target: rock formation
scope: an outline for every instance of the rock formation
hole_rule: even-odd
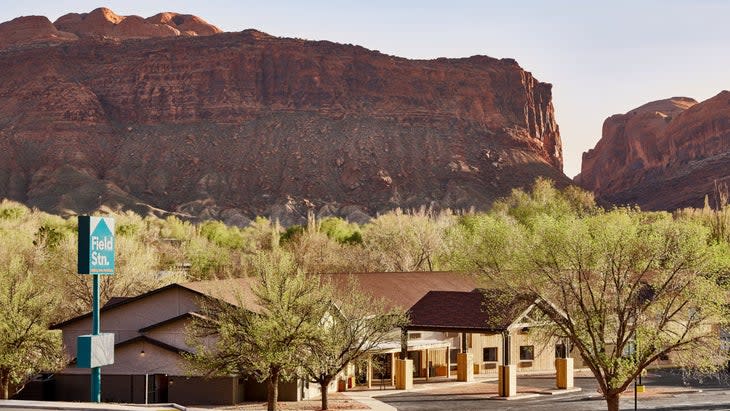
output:
[[[69,13],[59,18],[53,23],[45,16],[23,16],[0,24],[0,50],[16,46],[24,46],[40,43],[60,43],[77,40],[84,37],[102,37],[120,39],[183,36],[206,36],[223,32],[218,28],[208,23],[199,17],[168,12],[155,15],[146,19],[138,16],[120,16],[107,8],[99,8],[87,13]]]
[[[96,36],[111,37],[121,39],[178,36],[205,36],[220,33],[221,30],[196,16],[173,13],[160,13],[147,19],[137,16],[120,16],[107,8],[98,8],[89,13],[70,13],[60,17],[53,23],[58,29],[76,34],[81,37]]]
[[[0,50],[14,46],[19,46],[30,45],[35,43],[64,42],[78,40],[78,36],[71,33],[60,31],[44,16],[26,16],[16,18],[8,22],[0,23]]]
[[[602,137],[595,148],[583,154],[581,173],[576,179],[579,184],[595,192],[598,197],[612,203],[625,204],[636,204],[646,209],[657,210],[669,210],[687,206],[702,207],[706,195],[713,196],[716,182],[730,182],[730,92],[724,91],[716,96],[700,103],[690,98],[678,97],[652,102],[620,115],[611,116],[604,122]]]
[[[88,212],[105,206],[155,212],[176,212],[195,217],[241,222],[256,215],[269,215],[288,223],[299,222],[309,209],[321,215],[338,214],[357,220],[394,207],[422,207],[483,208],[515,187],[530,185],[536,176],[546,176],[563,185],[571,183],[562,173],[561,141],[551,102],[551,84],[541,83],[512,60],[480,56],[458,59],[408,60],[350,45],[273,37],[253,30],[218,34],[198,17],[161,13],[143,21],[197,36],[139,35],[140,19],[134,18],[127,28],[119,28],[132,17],[122,18],[103,8],[86,15],[66,15],[58,20],[55,27],[79,36],[79,41],[0,49],[0,144],[0,195],[57,213]]]

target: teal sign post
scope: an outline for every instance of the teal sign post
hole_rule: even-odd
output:
[[[106,217],[101,217],[79,216],[78,271],[79,274],[91,274],[112,275],[114,271],[115,256],[114,249],[115,242],[114,235],[114,219]]]
[[[105,217],[78,216],[79,231],[78,240],[78,274],[91,274],[93,282],[92,293],[92,334],[79,336],[77,340],[77,367],[91,369],[91,402],[101,402],[101,366],[114,364],[114,333],[100,333],[99,292],[99,275],[113,275],[114,271],[115,256],[114,219]]]

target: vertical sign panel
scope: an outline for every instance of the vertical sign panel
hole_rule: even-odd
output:
[[[114,272],[115,255],[114,250],[115,243],[114,232],[114,218],[102,217],[79,216],[78,266],[78,273],[83,274],[91,274],[112,275]]]

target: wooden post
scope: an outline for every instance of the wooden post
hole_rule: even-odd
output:
[[[450,359],[450,346],[445,348],[446,352],[446,375],[447,379],[449,379],[451,375],[450,374],[450,364],[451,366]]]
[[[429,368],[428,363],[428,348],[424,349],[426,350],[422,350],[425,352],[426,362],[426,381],[428,381],[429,373],[430,375],[431,371]]]
[[[508,331],[502,332],[503,348],[503,365],[506,366],[510,365],[511,361],[511,337]]]
[[[395,386],[396,384],[396,380],[395,378],[396,374],[395,353],[391,353],[391,386]]]
[[[405,360],[407,359],[408,343],[408,333],[407,328],[403,327],[402,329],[401,327],[401,345],[400,358],[401,360]]]
[[[373,375],[372,364],[372,355],[368,355],[367,366],[367,374],[366,376],[367,388],[370,389],[372,388],[372,379]]]

